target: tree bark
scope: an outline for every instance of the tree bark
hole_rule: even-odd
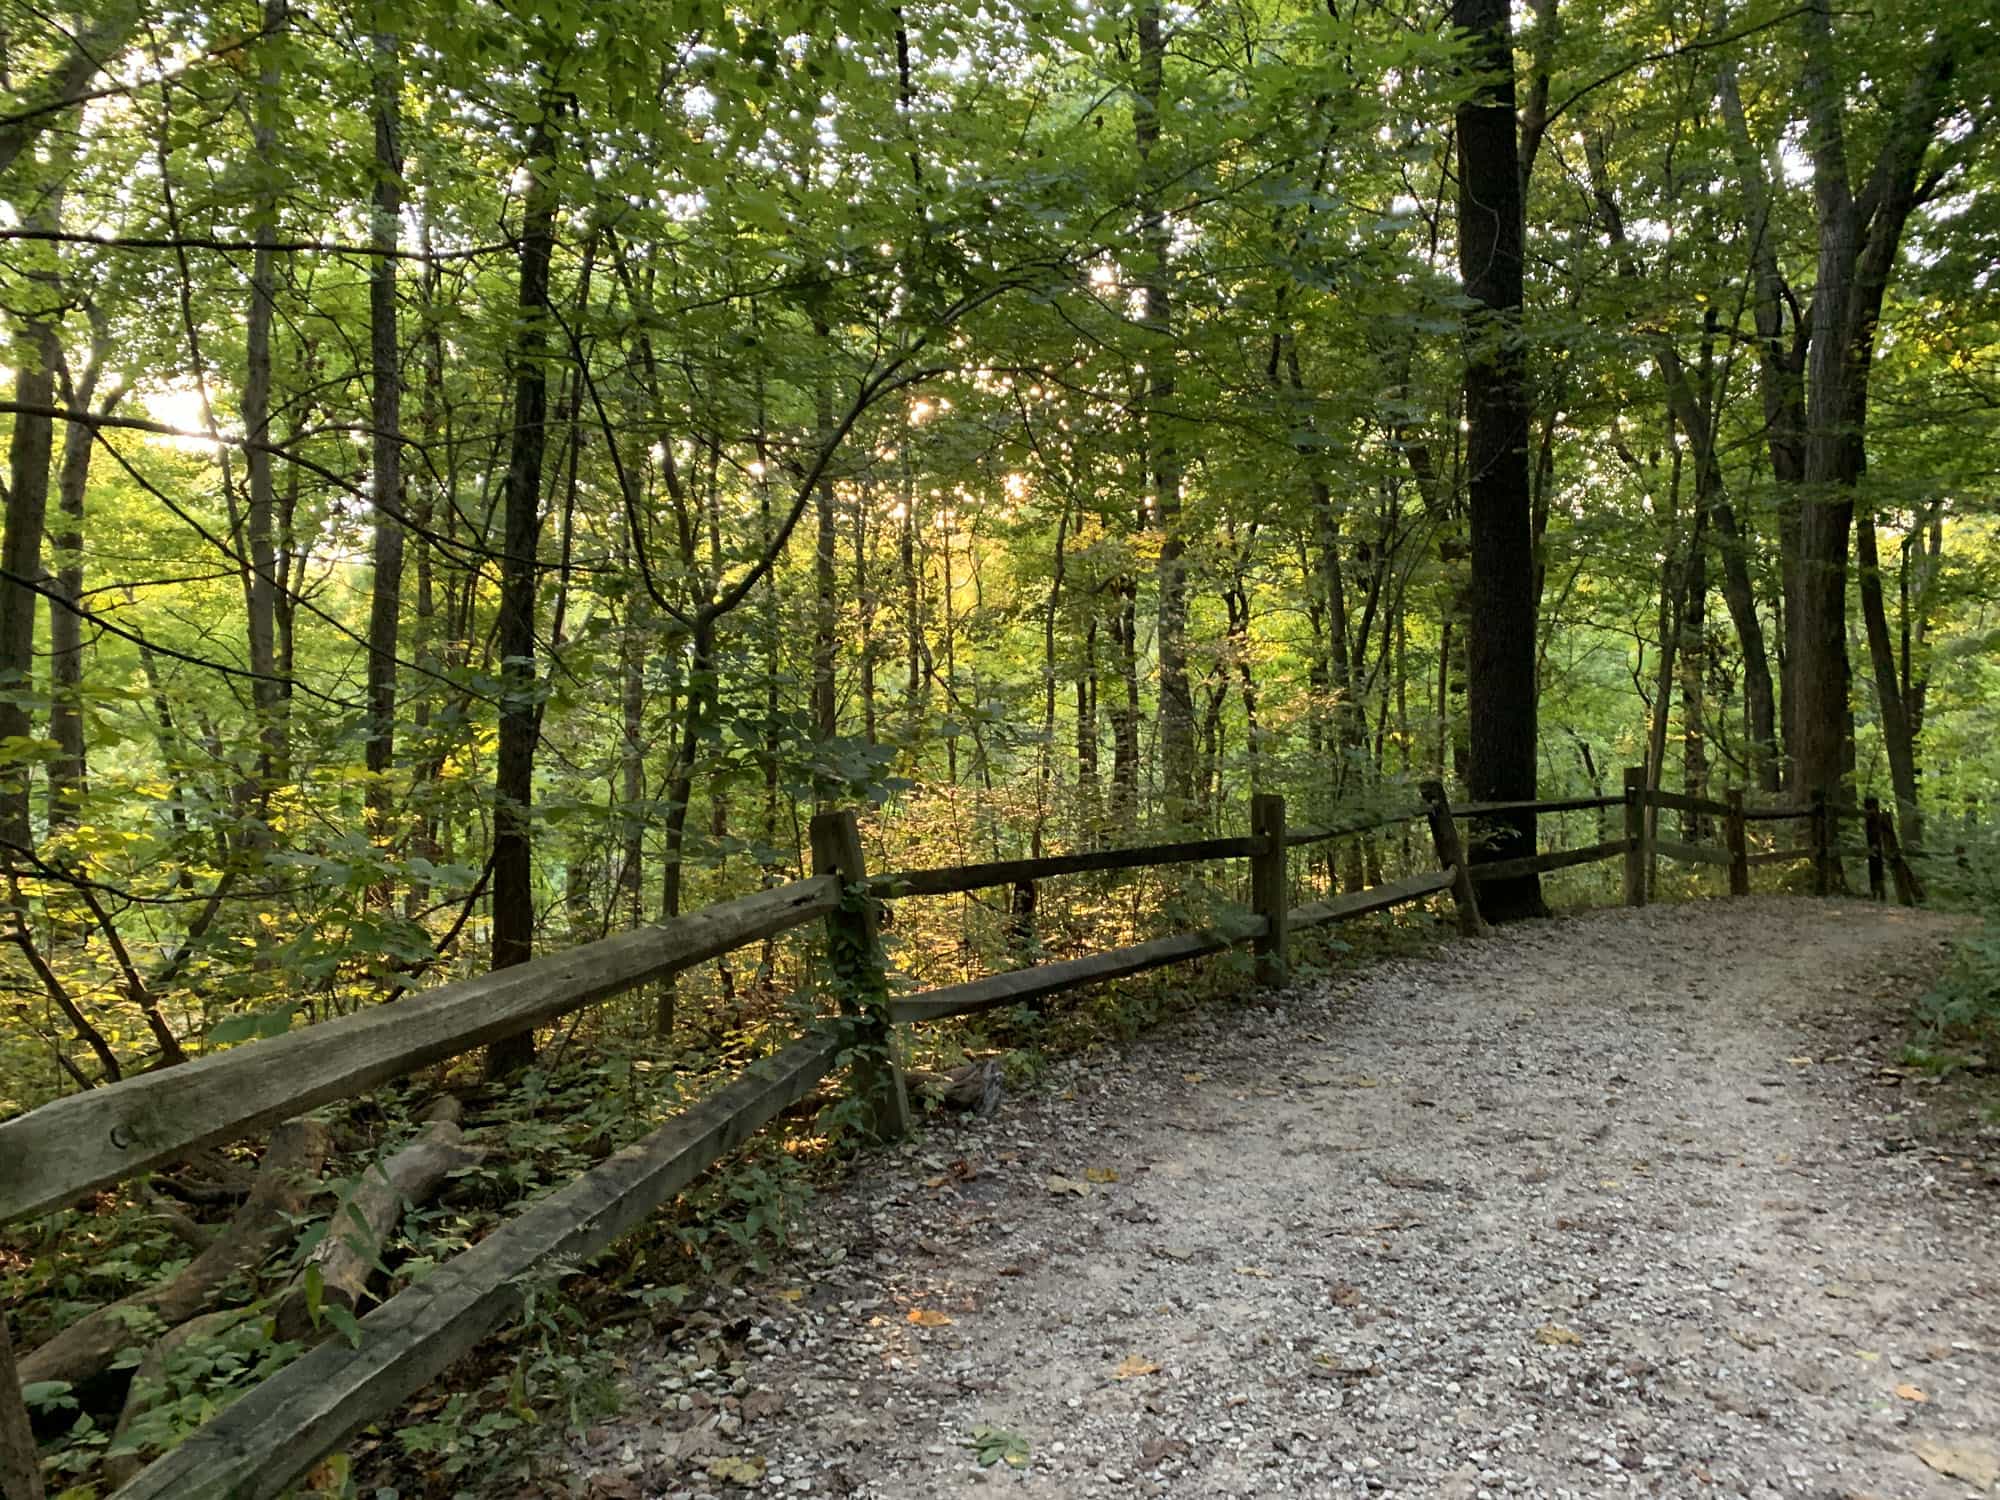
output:
[[[83,524],[95,433],[89,425],[73,422],[65,432],[57,489],[59,518],[49,540],[55,559],[53,586],[56,597],[50,599],[50,733],[59,750],[48,765],[48,822],[52,832],[74,821],[80,800],[87,787],[87,750],[82,713],[83,638],[80,606],[84,579]],[[121,378],[98,401],[96,393],[111,346],[108,324],[98,309],[91,307],[92,345],[87,366],[71,383],[64,400],[68,406],[110,414],[129,389]]]
[[[1466,408],[1468,435],[1471,583],[1468,619],[1469,788],[1475,800],[1528,800],[1535,796],[1537,761],[1536,621],[1525,357],[1520,344],[1524,245],[1523,188],[1516,134],[1515,89],[1510,15],[1506,0],[1453,0],[1452,23],[1465,34],[1480,82],[1456,113],[1459,180],[1459,261],[1466,296],[1476,305],[1467,320]],[[1501,921],[1547,914],[1537,876],[1488,881],[1481,889],[1481,908],[1490,920]],[[1492,819],[1474,834],[1481,855],[1488,860],[1514,859],[1534,852],[1535,824],[1532,813]]]
[[[536,702],[535,605],[538,584],[539,504],[547,418],[546,352],[556,197],[548,169],[556,147],[550,117],[555,101],[546,98],[528,141],[523,225],[519,263],[518,322],[513,353],[513,437],[504,487],[503,551],[497,646],[501,661],[501,706],[493,807],[491,968],[503,969],[532,957],[535,920],[532,862],[533,768],[540,718]],[[488,1076],[506,1076],[531,1064],[535,1054],[532,1030],[488,1045],[485,1057]]]
[[[24,740],[32,733],[29,703],[35,672],[35,621],[41,599],[32,586],[42,583],[44,534],[54,448],[53,419],[43,413],[55,405],[56,373],[61,361],[59,288],[52,258],[26,276],[18,297],[27,304],[15,328],[15,400],[28,409],[13,417],[4,537],[0,537],[0,702],[0,739]],[[16,757],[0,773],[0,840],[11,847],[0,855],[29,850],[33,840],[30,813],[31,761]],[[26,220],[30,227],[53,229],[59,224],[62,193],[59,184],[49,190]],[[29,247],[30,256],[45,247]]]
[[[287,754],[277,632],[278,600],[281,581],[276,543],[276,500],[271,446],[272,332],[275,317],[277,188],[281,175],[277,140],[281,82],[279,47],[289,23],[289,0],[263,0],[263,37],[256,89],[252,135],[260,182],[253,204],[254,245],[245,338],[245,378],[242,395],[248,497],[245,518],[247,643],[261,752],[258,800],[268,797],[272,782],[284,776]]]
[[[381,252],[370,266],[371,490],[374,511],[373,570],[368,637],[366,759],[366,813],[370,836],[379,846],[388,844],[394,798],[388,777],[394,762],[397,678],[404,549],[400,432],[401,380],[395,256],[403,201],[398,38],[382,31],[373,36],[374,209],[370,245]]]
[[[17,1394],[20,1382],[10,1338],[7,1314],[0,1310],[0,1496],[7,1500],[44,1500],[45,1491],[41,1477],[39,1452],[25,1409]]]
[[[1150,458],[1152,525],[1161,535],[1157,567],[1157,648],[1159,667],[1159,748],[1166,821],[1170,827],[1182,822],[1191,810],[1194,770],[1194,705],[1188,675],[1186,638],[1188,610],[1184,537],[1181,530],[1183,466],[1170,415],[1175,389],[1172,301],[1171,228],[1162,202],[1161,163],[1158,159],[1164,91],[1165,39],[1161,4],[1148,0],[1137,16],[1139,77],[1134,109],[1135,143],[1145,183],[1140,234],[1144,267],[1141,278],[1144,305],[1140,323],[1153,335],[1146,352],[1146,437]]]

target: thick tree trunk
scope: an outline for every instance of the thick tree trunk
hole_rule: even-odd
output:
[[[1466,35],[1481,83],[1457,111],[1459,265],[1466,294],[1476,307],[1468,318],[1466,384],[1471,565],[1468,647],[1469,788],[1475,800],[1526,800],[1535,796],[1537,760],[1536,621],[1525,357],[1519,344],[1523,289],[1523,192],[1517,143],[1511,25],[1506,0],[1453,0],[1452,23]],[[1495,922],[1546,914],[1537,876],[1488,881],[1481,888],[1481,909]],[[1475,844],[1489,861],[1519,857],[1534,852],[1535,820],[1526,814],[1494,819],[1475,831]]]
[[[536,702],[535,605],[538,582],[539,507],[547,411],[547,378],[544,363],[556,197],[548,172],[555,142],[546,113],[535,125],[528,141],[526,190],[519,266],[518,321],[513,352],[513,439],[504,485],[503,551],[497,645],[502,686],[493,810],[491,967],[499,970],[532,957],[535,917],[532,866],[533,766],[540,718]],[[485,1064],[489,1076],[505,1076],[532,1063],[535,1039],[530,1031],[488,1045]]]
[[[1799,543],[1799,571],[1792,672],[1797,700],[1793,760],[1800,794],[1839,788],[1851,770],[1852,742],[1846,606],[1846,564],[1857,484],[1865,467],[1865,430],[1870,372],[1880,311],[1907,219],[1916,207],[1923,160],[1935,133],[1955,61],[1952,37],[1938,31],[1883,140],[1870,178],[1857,197],[1850,172],[1829,0],[1811,0],[1804,13],[1804,64],[1802,83],[1818,238]]]

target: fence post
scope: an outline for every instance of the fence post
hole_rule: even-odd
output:
[[[1431,780],[1421,783],[1420,793],[1425,803],[1435,851],[1440,868],[1455,871],[1451,888],[1461,933],[1468,936],[1480,935],[1485,926],[1478,907],[1474,885],[1444,788],[1440,781]]]
[[[1262,850],[1250,858],[1250,891],[1253,913],[1265,919],[1265,931],[1253,940],[1257,982],[1264,987],[1281,987],[1288,982],[1288,895],[1285,800],[1280,794],[1253,793],[1250,804],[1251,835],[1264,841]]]
[[[1624,770],[1625,851],[1623,871],[1625,904],[1630,907],[1646,906],[1647,851],[1645,847],[1645,768],[1629,767]]]
[[[1878,796],[1868,796],[1863,804],[1868,858],[1867,862],[1870,896],[1874,901],[1886,901],[1886,888],[1882,826],[1882,809]]]
[[[868,1128],[881,1141],[906,1136],[911,1126],[910,1106],[887,1015],[887,987],[874,901],[858,890],[866,880],[865,860],[854,813],[845,810],[814,815],[809,828],[815,875],[837,876],[844,888],[843,906],[828,915],[827,930],[830,964],[840,992],[841,1012],[857,1017],[852,1084],[865,1106]]]
[[[1825,789],[1816,789],[1811,793],[1809,825],[1812,839],[1814,870],[1814,894],[1818,896],[1831,895],[1834,886],[1832,840],[1834,832],[1829,807],[1829,796]]]
[[[1894,881],[1899,904],[1914,908],[1922,898],[1922,887],[1901,848],[1893,814],[1884,809],[1879,823],[1885,859]]]
[[[10,1342],[6,1309],[0,1309],[0,1500],[43,1500],[44,1494],[37,1448],[24,1402]]]
[[[1748,896],[1750,889],[1745,814],[1745,794],[1741,788],[1727,791],[1727,812],[1725,820],[1725,839],[1729,860],[1730,893],[1732,897]]]

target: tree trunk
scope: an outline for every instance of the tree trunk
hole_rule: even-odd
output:
[[[50,733],[59,750],[48,766],[48,822],[52,832],[72,822],[87,784],[87,752],[82,712],[83,641],[80,607],[84,581],[83,526],[95,431],[88,424],[72,423],[65,432],[58,484],[58,522],[49,539],[55,556],[54,593],[49,609],[51,694]],[[91,409],[111,345],[108,324],[94,306],[91,310],[92,344],[88,365],[67,391],[66,404],[76,409]],[[102,416],[111,413],[128,389],[120,379],[93,408]]]
[[[1164,96],[1165,39],[1159,0],[1148,0],[1137,16],[1139,75],[1134,111],[1135,143],[1145,181],[1141,223],[1143,311],[1140,322],[1153,336],[1146,351],[1146,438],[1150,454],[1153,526],[1162,534],[1157,565],[1158,598],[1159,746],[1166,820],[1170,828],[1187,818],[1193,793],[1194,755],[1194,706],[1188,676],[1186,644],[1187,612],[1185,541],[1181,533],[1182,459],[1170,425],[1175,386],[1169,226],[1162,203],[1161,164],[1157,159]]]
[[[527,178],[519,267],[518,320],[513,353],[513,437],[504,486],[503,551],[498,629],[501,699],[493,810],[491,967],[500,970],[532,957],[535,917],[532,863],[533,766],[539,722],[536,700],[535,605],[538,582],[539,497],[546,436],[547,378],[544,364],[556,198],[549,171],[554,145],[548,98],[527,142]],[[535,1056],[532,1030],[488,1045],[485,1064],[489,1076],[506,1076],[531,1064]]]
[[[276,542],[276,499],[271,441],[272,331],[275,318],[277,189],[283,169],[277,156],[281,77],[277,50],[289,25],[289,0],[264,0],[262,59],[258,74],[252,135],[260,183],[253,206],[254,246],[245,337],[246,370],[242,398],[248,495],[245,522],[247,643],[261,751],[258,798],[268,798],[272,784],[286,775],[285,695],[281,689],[277,623],[281,577]]]
[[[1871,508],[1864,506],[1856,521],[1857,574],[1866,635],[1875,684],[1881,730],[1895,794],[1900,838],[1907,848],[1920,851],[1922,845],[1922,814],[1918,803],[1915,734],[1899,674],[1895,649],[1889,629],[1881,580],[1875,517]]]
[[[1518,341],[1523,300],[1523,189],[1516,135],[1515,90],[1510,16],[1506,0],[1453,0],[1453,24],[1466,34],[1481,82],[1457,112],[1460,268],[1466,296],[1476,305],[1467,322],[1466,408],[1468,435],[1471,584],[1468,617],[1469,788],[1475,800],[1527,800],[1535,796],[1537,763],[1536,630],[1525,358]],[[1537,876],[1488,881],[1481,887],[1481,906],[1488,919],[1500,921],[1546,914]],[[1532,813],[1491,819],[1474,840],[1486,860],[1532,855],[1536,838]]]
[[[393,763],[404,542],[400,439],[401,355],[398,340],[396,257],[403,197],[397,37],[380,31],[373,38],[374,209],[370,245],[379,251],[370,268],[371,492],[374,513],[373,572],[368,637],[366,760],[366,813],[370,836],[379,847],[391,841],[389,823],[395,799],[388,779]]]
[[[836,500],[832,478],[823,474],[814,491],[817,529],[814,557],[814,625],[811,670],[811,715],[814,738],[823,743],[832,740],[837,733],[836,635],[838,622],[837,577],[837,548],[838,536]],[[822,370],[815,382],[815,419],[820,444],[830,442],[834,424],[829,376]],[[816,329],[822,352],[830,348],[830,332],[824,324]]]
[[[44,579],[43,542],[53,457],[53,419],[26,410],[13,416],[4,538],[0,538],[0,712],[0,740],[25,741],[32,733],[29,703],[35,671],[35,620],[41,600],[34,588]],[[15,400],[24,407],[51,408],[55,403],[56,372],[61,359],[58,306],[61,293],[50,257],[49,266],[22,279],[28,284],[16,294],[30,306],[15,325]],[[31,847],[30,760],[16,757],[0,773],[0,840],[23,854]],[[53,229],[60,223],[60,189],[55,189],[27,219],[30,228]],[[43,247],[29,247],[31,257]]]

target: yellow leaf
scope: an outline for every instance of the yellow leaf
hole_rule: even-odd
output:
[[[911,1324],[924,1327],[938,1327],[951,1325],[954,1321],[950,1316],[939,1310],[933,1309],[918,1308],[910,1310],[906,1320]]]
[[[1205,1074],[1198,1072],[1187,1072],[1182,1075],[1185,1083],[1192,1084],[1198,1084],[1204,1081]]]
[[[1982,1493],[2000,1480],[2000,1462],[1986,1449],[1947,1446],[1940,1443],[1926,1441],[1917,1444],[1913,1450],[1921,1461],[1941,1474],[1965,1480],[1979,1488]]]
[[[1121,1380],[1131,1379],[1158,1373],[1160,1366],[1135,1354],[1128,1356],[1119,1364],[1114,1372],[1114,1378]]]
[[[1903,1400],[1918,1403],[1926,1403],[1929,1399],[1926,1393],[1916,1385],[1906,1383],[1895,1387],[1895,1394]]]
[[[779,1298],[788,1302],[796,1303],[802,1300],[804,1293],[803,1289],[797,1288],[780,1289],[776,1294]]]
[[[1119,1175],[1115,1169],[1100,1167],[1090,1167],[1085,1170],[1084,1176],[1087,1181],[1094,1183],[1107,1184],[1119,1181]]]
[[[1581,1346],[1584,1340],[1573,1331],[1563,1326],[1550,1324],[1543,1326],[1537,1330],[1534,1336],[1536,1343],[1549,1346]]]
[[[766,1471],[766,1460],[760,1456],[751,1455],[739,1457],[725,1457],[712,1460],[707,1467],[707,1473],[710,1478],[747,1487],[755,1486],[761,1482]]]

